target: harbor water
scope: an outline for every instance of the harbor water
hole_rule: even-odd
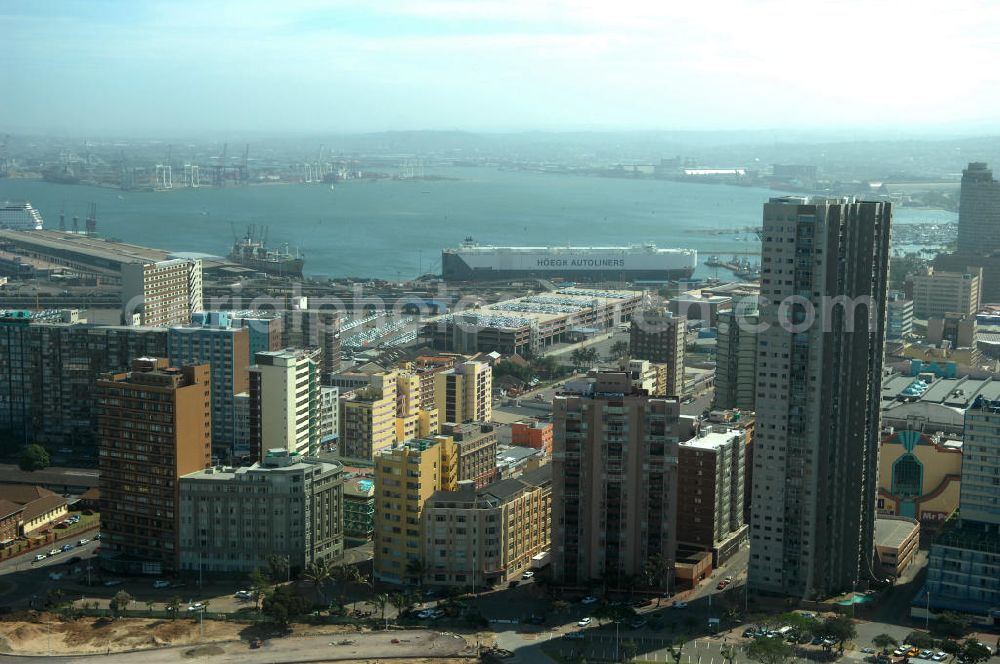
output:
[[[81,231],[89,203],[98,203],[98,235],[178,252],[197,252],[225,256],[249,223],[269,226],[268,245],[274,250],[286,245],[305,254],[305,273],[310,276],[408,279],[423,273],[440,273],[440,251],[470,236],[482,244],[517,245],[625,245],[652,242],[662,247],[684,247],[698,249],[701,263],[714,254],[727,259],[740,252],[756,252],[760,246],[752,233],[733,230],[759,226],[764,201],[781,193],[766,189],[657,180],[637,180],[498,170],[484,167],[427,169],[427,174],[447,178],[436,180],[357,180],[335,184],[279,184],[142,192],[14,179],[0,180],[0,200],[29,200],[41,212],[47,229],[57,229],[62,210],[69,230],[76,214]],[[958,215],[945,211],[896,208],[895,222],[954,222]],[[695,276],[711,276],[719,271],[701,265]]]

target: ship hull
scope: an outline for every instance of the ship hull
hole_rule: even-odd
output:
[[[694,252],[665,257],[651,255],[622,253],[610,254],[594,254],[561,252],[557,254],[504,252],[493,255],[480,253],[466,255],[460,252],[446,250],[442,254],[442,276],[445,281],[508,281],[528,278],[563,279],[581,282],[616,282],[642,280],[687,280],[693,274],[697,260]]]
[[[302,277],[303,273],[304,259],[293,259],[285,261],[263,261],[256,259],[230,255],[229,259],[245,267],[261,272],[278,276],[287,276]]]

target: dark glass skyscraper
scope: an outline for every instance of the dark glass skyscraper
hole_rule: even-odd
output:
[[[961,184],[958,239],[957,248],[959,254],[969,254],[990,255],[1000,250],[1000,183],[993,179],[992,171],[982,162],[971,162],[964,171]]]
[[[872,566],[880,418],[879,401],[884,347],[891,208],[889,203],[788,197],[772,199],[764,206],[760,311],[756,381],[757,424],[753,457],[750,582],[754,591],[806,597],[825,596],[870,577]]]

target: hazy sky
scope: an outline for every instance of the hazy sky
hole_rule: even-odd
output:
[[[0,128],[167,133],[197,130],[356,131],[419,129],[705,129],[946,126],[959,123],[996,127],[1000,98],[1000,2],[839,1],[517,0],[370,0],[351,2],[296,0],[183,1],[103,0],[4,0],[0,2]]]

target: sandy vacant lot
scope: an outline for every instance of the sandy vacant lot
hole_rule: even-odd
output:
[[[8,654],[100,654],[127,650],[247,639],[258,634],[253,627],[246,624],[209,621],[204,621],[204,638],[198,621],[181,618],[174,620],[132,618],[113,621],[105,618],[84,618],[77,620],[63,620],[54,614],[39,613],[11,616],[9,620],[0,621],[0,652]],[[296,635],[334,634],[353,630],[342,626],[296,626]]]

